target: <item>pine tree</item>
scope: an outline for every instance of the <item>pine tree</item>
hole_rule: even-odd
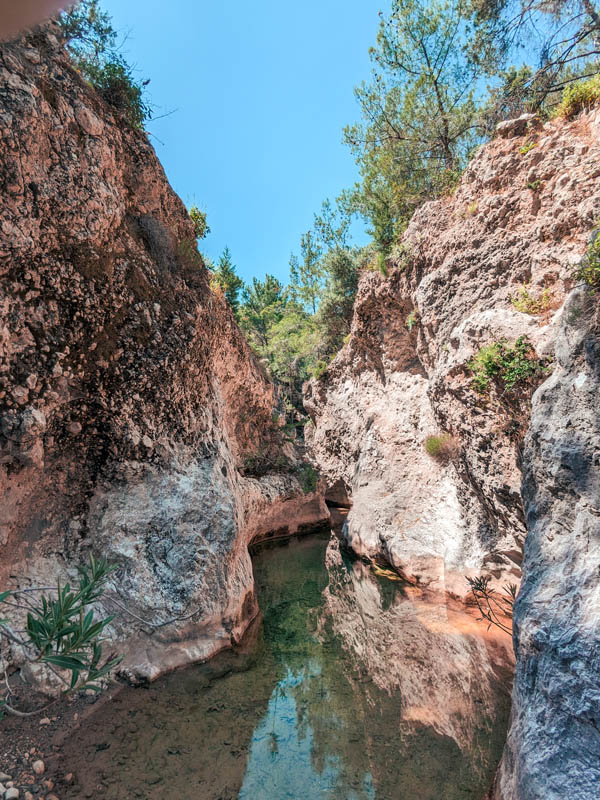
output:
[[[301,236],[301,261],[293,254],[290,259],[290,288],[293,298],[308,308],[315,314],[324,284],[324,273],[321,263],[322,252],[311,230]]]
[[[233,265],[230,250],[226,246],[213,273],[212,283],[220,288],[236,316],[239,308],[239,294],[244,284],[241,278],[237,275],[235,265]]]

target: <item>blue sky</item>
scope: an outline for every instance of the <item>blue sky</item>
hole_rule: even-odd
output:
[[[196,204],[206,212],[212,231],[201,247],[213,259],[228,245],[240,275],[246,280],[269,272],[287,281],[289,256],[326,196],[333,198],[345,187],[354,183],[357,173],[351,154],[342,143],[342,127],[358,118],[359,112],[352,88],[370,75],[369,48],[375,42],[380,8],[386,9],[387,0],[267,0],[216,2],[201,0],[103,0],[102,5],[112,16],[117,30],[130,33],[123,52],[141,77],[152,79],[148,89],[158,115],[176,109],[174,114],[148,124],[152,142],[172,184],[187,205]]]

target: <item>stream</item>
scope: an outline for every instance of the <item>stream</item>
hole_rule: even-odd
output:
[[[64,745],[64,760],[78,776],[71,798],[185,798],[191,800],[422,800],[484,800],[502,752],[508,721],[512,664],[510,638],[487,630],[473,615],[441,605],[423,602],[399,582],[376,575],[368,565],[345,557],[335,536],[316,535],[262,548],[253,558],[260,614],[238,649],[219,654],[208,663],[173,673],[142,689],[124,689],[102,707]]]

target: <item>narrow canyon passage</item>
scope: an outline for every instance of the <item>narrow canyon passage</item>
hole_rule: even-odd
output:
[[[341,551],[336,537],[322,534],[264,547],[253,559],[261,614],[237,650],[224,652],[207,663],[173,673],[145,688],[125,689],[89,717],[64,744],[62,770],[76,775],[66,798],[101,797],[113,800],[124,797],[270,800],[286,798],[337,798],[341,800],[389,800],[418,797],[422,800],[481,800],[491,784],[502,750],[508,722],[512,660],[509,637],[499,638],[466,613],[412,599],[398,582],[379,577],[363,562],[349,560]]]

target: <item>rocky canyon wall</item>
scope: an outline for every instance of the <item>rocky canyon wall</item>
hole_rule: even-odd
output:
[[[517,668],[513,697],[512,724],[498,780],[497,798],[583,799],[597,798],[600,782],[600,430],[598,399],[600,388],[600,312],[598,298],[579,286],[569,297],[564,309],[555,348],[556,364],[553,374],[533,396],[531,423],[525,446],[523,493],[527,522],[523,580],[515,609],[514,634]]]
[[[106,610],[118,615],[109,632],[125,655],[124,670],[134,678],[152,678],[168,669],[206,657],[239,637],[256,611],[248,542],[271,531],[314,524],[328,515],[317,495],[304,495],[293,470],[299,455],[287,444],[290,471],[244,478],[246,459],[280,450],[277,394],[240,333],[225,301],[211,292],[187,212],[170,187],[146,135],[127,126],[72,67],[57,38],[58,30],[51,25],[0,49],[0,231],[0,585],[2,589],[55,584],[57,578],[67,579],[92,551],[119,567],[106,598]],[[3,660],[18,664],[20,653],[2,652]]]
[[[529,394],[524,394],[511,404],[493,392],[483,398],[473,387],[469,362],[482,346],[504,339],[511,343],[525,335],[542,359],[551,360],[564,300],[571,286],[574,267],[581,258],[600,211],[600,113],[596,110],[569,123],[555,120],[542,126],[524,119],[503,124],[499,136],[478,151],[453,195],[425,204],[414,216],[385,277],[376,271],[362,274],[350,338],[323,377],[306,386],[306,404],[315,426],[308,429],[313,453],[331,486],[346,486],[353,503],[346,532],[347,543],[360,555],[382,557],[421,587],[464,594],[468,587],[463,574],[486,571],[500,580],[518,580],[526,527],[521,496],[521,441],[529,419]],[[448,464],[435,462],[423,449],[426,436],[447,432],[453,436],[453,456]],[[524,290],[530,298],[546,298],[540,313],[528,313],[515,307]]]
[[[386,276],[370,271],[361,277],[350,339],[324,375],[306,386],[306,404],[314,424],[309,434],[313,454],[338,500],[345,490],[353,502],[345,532],[346,542],[361,556],[385,560],[423,591],[442,591],[463,597],[468,591],[464,575],[489,574],[499,583],[523,580],[515,611],[514,639],[517,662],[511,727],[495,793],[501,800],[591,800],[597,796],[600,772],[599,642],[600,436],[597,402],[600,373],[598,296],[574,284],[574,273],[600,220],[600,110],[597,106],[572,121],[556,120],[541,124],[526,118],[501,124],[496,138],[477,152],[453,195],[425,204],[412,219]],[[545,380],[530,400],[532,387],[511,400],[494,390],[483,396],[474,389],[469,362],[482,346],[504,339],[510,343],[527,336],[545,367]],[[445,464],[428,457],[423,445],[427,435],[451,434],[451,451]]]

